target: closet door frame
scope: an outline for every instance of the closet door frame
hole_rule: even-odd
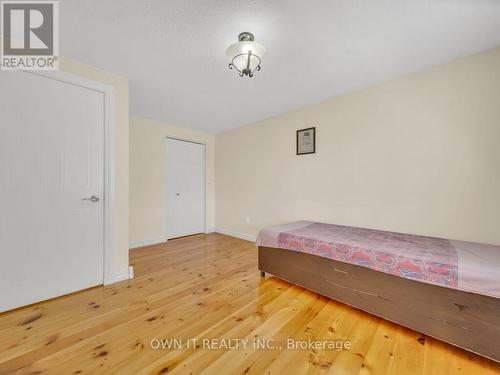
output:
[[[204,171],[203,182],[203,233],[207,233],[207,217],[206,219],[207,211],[207,151],[207,146],[205,142],[203,142],[191,139],[174,136],[166,135],[165,140],[169,139],[177,141],[187,142],[202,145],[204,150],[203,155]],[[169,240],[167,227],[168,223],[165,217],[165,241]],[[168,188],[167,183],[167,176],[165,168],[165,175],[164,179],[165,183],[165,187],[164,191],[166,192]]]

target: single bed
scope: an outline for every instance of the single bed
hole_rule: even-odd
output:
[[[259,269],[263,274],[268,273],[365,311],[494,360],[500,362],[500,246],[491,245],[367,229],[303,221],[262,229],[257,239],[259,255]]]

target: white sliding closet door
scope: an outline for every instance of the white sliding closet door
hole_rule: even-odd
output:
[[[104,151],[104,94],[72,84],[26,72],[2,71],[0,75],[0,312],[97,285],[103,283],[103,173]]]
[[[167,238],[172,238],[195,234],[204,232],[205,228],[205,146],[202,144],[169,138],[166,139],[166,207],[167,229],[166,227]]]

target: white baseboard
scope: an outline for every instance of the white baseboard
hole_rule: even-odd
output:
[[[216,231],[217,230],[213,227],[208,227],[205,229],[205,233],[212,233]]]
[[[167,241],[167,237],[163,237],[155,239],[138,241],[130,243],[129,248],[130,249],[132,249],[147,246],[154,245],[166,242]]]
[[[104,279],[104,285],[108,285],[134,278],[133,277],[133,273],[134,274],[132,266],[129,266],[127,271],[122,273],[113,275]]]
[[[246,234],[233,231],[222,228],[215,228],[215,232],[223,234],[229,236],[253,242],[257,241],[256,240],[256,236],[254,235]]]

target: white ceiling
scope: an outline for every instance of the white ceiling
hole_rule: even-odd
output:
[[[391,79],[466,55],[500,46],[500,0],[252,0],[60,0],[60,34],[61,54],[130,78],[131,113],[166,122],[215,133],[253,122],[335,96]],[[241,78],[229,68],[225,56],[225,48],[236,41],[240,31],[250,31],[267,49],[261,70],[252,78]]]

